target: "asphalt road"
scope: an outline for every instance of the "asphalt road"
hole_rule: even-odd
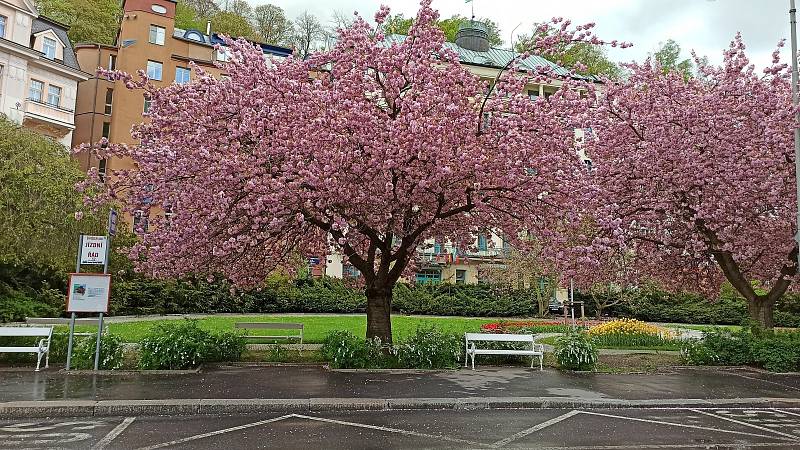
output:
[[[0,421],[0,448],[137,449],[173,448],[180,449],[237,449],[260,448],[291,449],[366,449],[531,448],[595,449],[696,448],[800,448],[800,409],[671,409],[522,410],[442,411],[377,411],[324,413],[175,417],[122,417],[43,420],[36,419]]]

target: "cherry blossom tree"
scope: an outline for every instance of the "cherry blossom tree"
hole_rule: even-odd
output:
[[[595,226],[592,243],[577,260],[584,272],[593,272],[611,247],[635,253],[632,270],[639,277],[658,281],[662,288],[718,294],[721,283],[726,279],[747,301],[750,315],[764,327],[773,327],[773,306],[797,278],[797,246],[794,241],[796,212],[793,144],[794,110],[791,100],[790,73],[774,52],[773,64],[759,73],[748,60],[739,34],[725,52],[722,67],[713,67],[698,60],[698,77],[688,78],[678,71],[664,72],[653,60],[629,66],[630,78],[625,82],[608,86],[593,124],[598,138],[587,143],[594,165],[582,203]]]
[[[521,73],[512,62],[490,86],[460,66],[457,54],[444,48],[444,34],[436,27],[437,13],[424,1],[405,41],[387,43],[379,27],[390,11],[383,6],[375,16],[379,28],[372,28],[361,17],[341,32],[332,50],[273,64],[258,49],[243,41],[231,42],[231,58],[225,69],[228,76],[217,80],[195,67],[200,76],[191,84],[154,88],[140,72],[138,79],[124,73],[106,73],[151,98],[150,119],[133,130],[141,145],[99,145],[92,150],[103,156],[131,158],[137,170],[115,172],[109,178],[107,194],[93,201],[122,201],[127,211],[150,210],[152,228],[129,252],[140,270],[158,278],[200,273],[221,274],[240,286],[258,286],[271,270],[285,265],[292,255],[340,254],[363,275],[367,300],[367,336],[391,342],[391,292],[426,238],[435,238],[467,249],[477,233],[490,227],[513,239],[523,230],[544,233],[549,217],[560,217],[568,201],[575,174],[583,170],[574,145],[574,128],[586,126],[586,111],[590,104],[592,85],[566,77],[562,89],[547,100],[531,101],[524,93],[525,82],[549,80],[550,72]],[[589,32],[593,24],[571,27],[568,21],[554,19],[560,31],[535,45],[545,48],[566,40],[600,41]],[[170,220],[157,213],[170,209]]]

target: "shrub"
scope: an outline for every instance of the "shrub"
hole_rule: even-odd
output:
[[[458,366],[464,355],[463,337],[455,333],[443,333],[433,326],[419,326],[416,331],[393,349],[393,353],[397,356],[400,367],[426,369],[454,368]]]
[[[752,356],[753,362],[767,370],[777,372],[785,372],[800,371],[800,332],[777,332],[770,335],[766,335],[759,339],[755,340],[752,346]]]
[[[332,368],[381,368],[394,366],[389,357],[389,349],[378,339],[365,339],[358,337],[347,331],[336,331],[328,334],[323,341],[321,352],[329,362]]]
[[[140,342],[140,355],[139,366],[143,369],[182,369],[193,368],[203,362],[211,362],[227,360],[239,360],[247,342],[242,335],[231,332],[223,332],[216,334],[199,328],[197,320],[188,320],[158,323]]]
[[[99,369],[106,370],[113,370],[121,368],[124,360],[123,342],[119,336],[108,333],[103,333],[101,340],[101,347],[99,363]],[[83,337],[74,343],[71,364],[71,368],[76,369],[83,369],[90,370],[94,368],[94,362],[96,346],[96,333],[95,335]]]
[[[800,370],[800,332],[785,332],[763,333],[755,336],[750,329],[744,328],[736,333],[725,330],[706,333],[702,339],[689,341],[682,347],[682,354],[684,361],[690,364],[705,365],[755,365],[771,371],[785,372]]]
[[[598,351],[591,338],[587,333],[576,330],[570,331],[555,340],[555,345],[554,354],[559,365],[563,368],[571,370],[592,370],[596,365],[598,358]]]

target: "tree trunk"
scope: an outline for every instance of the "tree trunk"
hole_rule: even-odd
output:
[[[392,344],[391,315],[391,306],[393,285],[388,286],[372,285],[365,288],[365,294],[367,298],[367,327],[366,338],[371,339],[377,337],[385,344]]]
[[[774,326],[773,312],[775,301],[766,296],[759,296],[747,302],[748,310],[750,316],[763,330],[772,330]]]

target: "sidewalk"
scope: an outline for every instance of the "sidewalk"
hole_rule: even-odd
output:
[[[741,406],[755,407],[800,406],[800,375],[779,375],[744,369],[719,369],[677,368],[667,372],[651,374],[617,374],[565,373],[550,369],[542,371],[512,367],[480,367],[476,370],[442,371],[438,372],[408,371],[397,372],[331,371],[319,366],[272,366],[245,365],[212,367],[191,374],[68,374],[52,369],[37,373],[29,369],[0,371],[0,417],[128,414],[132,410],[142,414],[182,414],[279,411],[395,409],[476,409],[499,408],[588,407]]]

